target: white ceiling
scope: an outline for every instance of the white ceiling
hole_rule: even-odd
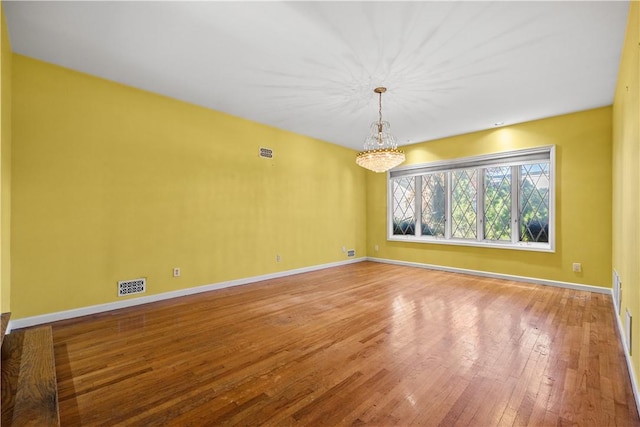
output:
[[[179,1],[109,2],[3,1],[13,51],[21,54],[178,99],[359,150],[372,121],[377,120],[377,85],[389,88],[383,99],[383,115],[401,145],[489,128],[499,121],[509,124],[612,104],[629,5],[628,1],[508,2],[275,2],[191,2]]]

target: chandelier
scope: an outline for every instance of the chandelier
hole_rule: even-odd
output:
[[[398,149],[395,138],[390,132],[390,126],[388,122],[382,120],[382,94],[388,90],[384,87],[379,87],[374,89],[375,93],[379,94],[379,117],[378,121],[371,124],[371,133],[365,140],[364,147],[364,151],[357,154],[356,163],[360,166],[378,173],[386,171],[404,162],[405,158],[404,152]]]

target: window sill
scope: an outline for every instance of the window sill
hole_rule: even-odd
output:
[[[387,238],[388,241],[404,242],[426,244],[435,244],[461,246],[466,246],[488,248],[492,248],[512,250],[518,250],[540,252],[555,253],[555,250],[552,244],[542,243],[530,243],[522,242],[514,244],[510,242],[506,243],[502,243],[490,241],[480,241],[462,240],[427,237],[418,238],[414,236],[398,236],[394,235]]]

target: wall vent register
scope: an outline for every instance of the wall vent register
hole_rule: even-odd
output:
[[[146,278],[132,279],[134,280],[120,281],[118,283],[118,296],[125,296],[134,294],[138,294],[146,292]]]
[[[632,356],[632,335],[633,337],[632,328],[632,316],[628,309],[626,309],[625,312],[625,339],[629,355]]]

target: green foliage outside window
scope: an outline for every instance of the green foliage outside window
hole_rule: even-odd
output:
[[[539,165],[522,166],[524,178],[521,183],[521,204],[520,227],[520,240],[527,242],[548,242],[549,238],[549,196],[548,187],[539,186],[532,183],[533,179],[529,179],[532,175],[537,177],[539,182],[540,177],[548,177],[548,164],[537,164]]]
[[[520,166],[519,231],[519,241],[548,243],[549,239],[549,163],[538,163]],[[484,194],[482,195],[484,202],[484,240],[511,241],[512,209],[511,167],[492,167],[484,169]],[[451,212],[452,238],[476,239],[477,206],[476,169],[452,171]],[[421,236],[445,237],[446,193],[445,189],[446,173],[445,172],[423,175]],[[416,220],[412,208],[404,218],[393,218],[393,235],[415,235]],[[415,194],[404,194],[406,203],[413,203]]]

